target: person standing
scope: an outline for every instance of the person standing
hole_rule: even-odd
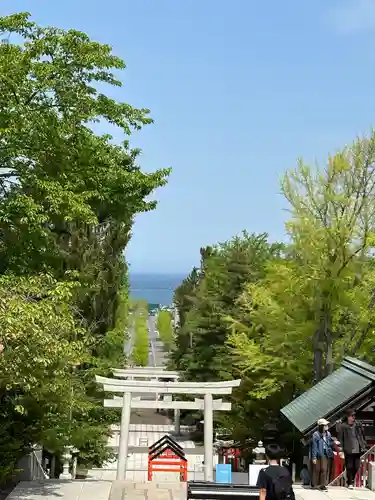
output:
[[[295,495],[293,489],[293,483],[291,475],[288,469],[280,464],[280,460],[282,457],[282,449],[276,444],[271,444],[266,447],[266,455],[268,463],[268,467],[261,469],[258,476],[257,485],[260,491],[259,500],[295,500]]]
[[[317,421],[318,430],[313,433],[311,454],[313,470],[313,480],[312,484],[313,488],[317,488],[323,491],[327,491],[328,473],[328,465],[329,461],[333,456],[333,440],[328,428],[329,422],[323,418]]]
[[[345,465],[348,488],[353,489],[355,481],[355,479],[360,467],[360,457],[365,452],[367,447],[362,426],[356,421],[354,410],[348,410],[346,413],[346,417],[339,427],[339,440],[341,444],[345,459]]]

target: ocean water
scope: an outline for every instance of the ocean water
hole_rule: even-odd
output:
[[[145,300],[150,304],[157,304],[167,306],[172,304],[174,291],[187,275],[181,274],[130,273],[130,293],[131,297]]]

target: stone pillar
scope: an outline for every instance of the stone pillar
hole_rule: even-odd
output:
[[[175,429],[175,433],[178,437],[180,434],[180,411],[179,409],[175,409],[174,412],[174,419]]]
[[[78,458],[76,454],[73,458],[72,469],[72,478],[74,479],[76,478],[77,468],[77,464]]]
[[[53,454],[50,463],[50,477],[51,479],[55,479],[56,471],[56,456],[54,455]]]
[[[205,394],[204,397],[204,467],[204,481],[213,481],[213,399],[212,394]]]
[[[121,418],[120,431],[118,452],[117,473],[116,480],[125,480],[126,476],[126,470],[128,450],[129,428],[130,424],[131,404],[131,393],[124,393],[123,398],[123,404]]]
[[[76,478],[77,470],[78,455],[79,451],[76,447],[72,451],[73,456],[72,467],[72,478],[74,479]]]

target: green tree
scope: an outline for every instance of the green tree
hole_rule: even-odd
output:
[[[283,181],[283,190],[291,206],[292,217],[287,227],[291,243],[285,258],[268,262],[264,278],[248,284],[238,300],[238,311],[231,319],[232,334],[228,339],[232,352],[232,358],[239,374],[243,376],[247,400],[242,405],[252,416],[246,421],[249,426],[256,425],[256,419],[265,423],[277,418],[280,408],[317,381],[331,372],[345,354],[372,359],[375,284],[374,263],[372,256],[374,220],[374,134],[368,139],[361,139],[329,159],[326,169],[314,171],[301,162],[296,171],[287,173]]]
[[[149,352],[149,333],[147,321],[148,317],[148,307],[143,307],[139,305],[139,306],[136,312],[135,321],[135,335],[134,344],[132,352],[132,358],[134,362],[137,366],[148,366]]]
[[[166,350],[170,351],[172,348],[174,340],[174,334],[172,322],[173,318],[171,312],[167,310],[159,310],[157,317],[156,325],[159,333],[160,339],[163,343],[166,349]]]
[[[66,442],[69,424],[69,408],[74,404],[78,406],[85,404],[83,400],[75,401],[71,400],[71,388],[75,385],[82,396],[82,385],[78,385],[74,379],[73,368],[85,362],[89,357],[90,339],[75,317],[73,294],[76,284],[67,282],[59,283],[49,276],[29,277],[10,276],[0,277],[0,319],[1,341],[5,348],[0,358],[0,412],[2,425],[0,431],[0,482],[13,470],[17,461],[27,450],[30,445],[36,443],[51,444],[49,437],[53,432],[62,447]]]
[[[194,289],[194,296],[186,299],[192,306],[187,312],[176,338],[176,350],[173,354],[177,368],[182,371],[187,379],[193,380],[212,381],[224,378],[231,377],[232,365],[228,352],[226,341],[229,331],[226,317],[234,314],[236,307],[236,299],[248,282],[255,281],[263,276],[265,264],[280,252],[280,245],[270,245],[267,241],[267,236],[250,234],[244,232],[242,237],[236,237],[229,241],[201,251],[202,261],[199,282],[195,282],[190,278],[191,287],[189,292],[189,280],[183,284],[189,295]],[[176,295],[182,293],[180,288]]]
[[[155,201],[145,201],[154,189],[165,184],[168,170],[162,170],[149,174],[142,173],[136,162],[139,151],[130,148],[127,140],[117,146],[109,135],[96,135],[90,127],[94,122],[109,123],[125,136],[152,121],[147,109],[136,109],[125,103],[118,103],[98,90],[98,84],[122,85],[112,72],[125,68],[124,61],[111,54],[111,47],[91,41],[86,34],[73,30],[63,30],[52,27],[42,28],[30,21],[28,14],[17,14],[0,19],[0,31],[23,37],[23,45],[11,43],[0,46],[0,128],[3,140],[0,148],[1,182],[2,194],[0,202],[0,271],[12,270],[16,272],[48,271],[63,279],[67,270],[79,271],[81,281],[88,285],[82,292],[82,307],[87,318],[102,333],[113,325],[118,279],[121,275],[122,253],[129,240],[134,215],[155,208]]]
[[[29,14],[22,13],[0,18],[0,32],[8,32],[10,43],[0,46],[0,275],[12,273],[16,280],[18,275],[31,282],[47,275],[55,280],[57,291],[74,281],[72,304],[74,318],[88,339],[87,356],[78,362],[71,376],[61,375],[69,384],[67,391],[69,398],[62,406],[69,414],[68,419],[61,418],[60,407],[53,403],[53,392],[45,392],[51,395],[49,421],[42,416],[31,421],[39,429],[35,435],[26,431],[25,435],[48,446],[50,450],[58,452],[62,445],[61,436],[65,433],[81,450],[81,459],[87,463],[99,463],[107,454],[105,440],[112,418],[102,407],[103,394],[97,388],[93,378],[96,373],[109,374],[109,367],[123,366],[123,328],[127,321],[127,269],[123,254],[130,237],[134,216],[138,213],[152,210],[157,204],[149,198],[153,191],[167,182],[168,169],[144,174],[137,163],[139,150],[131,148],[127,138],[132,132],[152,122],[147,109],[137,109],[124,102],[117,102],[104,93],[106,85],[119,87],[122,83],[114,74],[125,67],[124,61],[113,55],[110,46],[91,41],[87,35],[78,31],[39,26],[29,19]],[[116,145],[111,135],[97,135],[91,126],[97,122],[109,124],[124,141]],[[18,420],[10,417],[5,435],[12,436],[17,428]],[[2,395],[9,403],[7,409],[16,412],[11,388]],[[44,346],[39,342],[32,354],[44,360]],[[35,310],[35,325],[43,322],[43,310]],[[9,370],[18,368],[13,357],[9,362]],[[13,454],[11,440],[5,440],[7,449]],[[58,422],[63,422],[64,430],[59,428]],[[38,402],[32,393],[30,401]],[[21,328],[22,335],[30,334]],[[50,428],[53,420],[56,429]]]
[[[279,314],[277,320],[275,309],[271,316],[274,325],[268,327],[276,336],[276,328],[281,335],[297,333],[298,338],[313,338],[313,378],[316,382],[332,371],[336,362],[346,353],[358,354],[367,343],[368,337],[372,335],[373,315],[373,278],[374,262],[371,255],[374,243],[375,173],[373,165],[375,158],[375,134],[368,138],[361,139],[329,159],[326,169],[315,172],[301,162],[297,170],[286,174],[282,186],[291,207],[292,219],[286,226],[292,242],[290,250],[291,259],[283,264],[270,267],[266,285],[261,288],[259,303],[267,305],[269,313],[273,305]],[[264,314],[260,306],[255,314]],[[271,295],[273,302],[268,300]]]
[[[314,377],[316,382],[332,371],[335,363],[335,343],[342,338],[343,330],[336,324],[349,324],[345,316],[349,314],[350,329],[355,338],[351,339],[353,345],[359,350],[367,332],[362,332],[362,320],[357,330],[357,314],[353,315],[348,294],[354,294],[364,286],[372,266],[369,262],[370,253],[374,245],[375,171],[373,166],[375,158],[375,133],[368,138],[358,139],[349,147],[329,158],[326,169],[314,171],[301,161],[296,171],[286,173],[282,186],[283,192],[290,204],[293,218],[286,226],[293,242],[292,248],[307,285],[306,293],[313,302],[312,307],[313,320],[315,327],[313,335],[314,353]],[[372,292],[360,306],[366,316],[364,324],[368,324],[369,305],[372,301]]]
[[[180,367],[182,360],[188,353],[192,346],[193,340],[193,331],[188,327],[187,320],[189,311],[191,311],[198,300],[196,296],[199,290],[200,285],[204,277],[205,262],[211,255],[213,251],[212,247],[208,246],[200,249],[200,254],[201,260],[199,268],[194,267],[190,273],[176,289],[174,293],[174,297],[173,301],[177,309],[179,322],[175,332],[177,339],[173,350],[170,355],[170,367]]]

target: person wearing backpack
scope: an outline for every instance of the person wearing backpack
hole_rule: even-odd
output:
[[[323,491],[327,491],[328,473],[328,466],[329,460],[333,458],[333,440],[328,428],[329,422],[323,418],[318,420],[317,424],[319,429],[313,433],[312,440],[311,456],[313,471],[313,481],[312,486]]]
[[[260,491],[259,500],[295,500],[295,496],[292,488],[293,483],[291,475],[289,471],[286,467],[280,465],[279,461],[282,457],[282,451],[277,444],[271,444],[266,447],[266,455],[268,462],[268,467],[261,469],[258,476],[257,485]]]

